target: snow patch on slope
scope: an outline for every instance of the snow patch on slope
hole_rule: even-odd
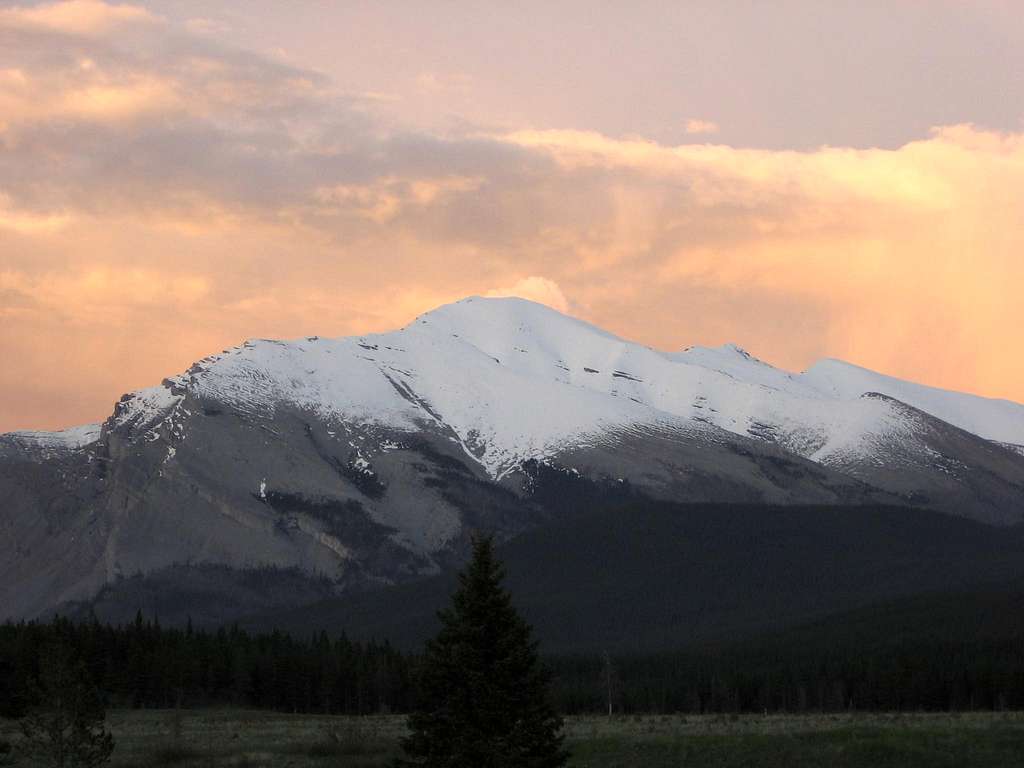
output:
[[[4,437],[29,449],[33,448],[48,451],[69,451],[84,448],[98,441],[101,435],[102,424],[87,424],[53,432],[39,431],[19,431],[7,433]]]
[[[815,398],[817,394],[813,388],[803,386],[798,377],[794,374],[774,367],[758,359],[742,348],[734,344],[726,344],[716,348],[694,346],[668,357],[674,361],[698,366],[725,374],[740,381]]]
[[[172,392],[170,388],[162,385],[137,391],[123,396],[116,406],[111,425],[118,429],[128,427],[137,429],[147,426],[162,417],[182,400],[183,396]]]
[[[983,438],[1001,443],[1024,444],[1024,406],[1007,400],[990,399],[968,394],[949,391],[901,380],[834,359],[827,359],[817,363],[798,377],[801,382],[815,389],[824,396],[838,400],[851,400],[869,392],[877,392],[891,397]]]

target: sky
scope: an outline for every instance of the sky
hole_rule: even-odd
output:
[[[470,295],[518,295],[544,302],[627,338],[665,350],[732,342],[781,367],[799,371],[825,356],[937,386],[1024,402],[1024,15],[1017,0],[709,0],[705,2],[229,2],[176,0],[122,4],[72,0],[63,3],[0,3],[0,430],[58,428],[106,419],[120,395],[186,369],[193,361],[253,337],[339,336],[395,329],[425,310]]]

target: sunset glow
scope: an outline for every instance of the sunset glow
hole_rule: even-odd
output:
[[[834,357],[922,383],[1024,402],[1024,299],[1024,112],[1007,124],[970,112],[969,82],[956,118],[893,131],[893,141],[835,145],[828,136],[787,147],[730,134],[731,107],[714,113],[713,97],[679,105],[670,130],[624,131],[588,118],[572,124],[510,85],[507,110],[487,116],[462,107],[499,80],[494,71],[439,73],[407,46],[396,47],[395,79],[406,78],[409,92],[357,91],[299,50],[277,51],[260,35],[232,31],[228,7],[219,19],[185,3],[137,6],[76,1],[0,7],[0,357],[0,429],[52,428],[105,419],[120,394],[183,370],[194,360],[252,337],[336,336],[394,329],[434,306],[471,295],[524,295],[661,350],[736,342],[768,362],[799,371],[820,357]],[[1024,24],[1000,5],[939,3],[952,34],[960,14],[991,21],[1009,41],[1024,41]],[[306,13],[307,34],[323,36],[334,21]],[[1020,108],[1024,56],[1015,47],[1018,91],[1004,96]],[[388,40],[365,18],[368,48]],[[863,121],[899,121],[881,110]],[[373,11],[362,5],[346,25]],[[437,113],[424,111],[426,90]]]

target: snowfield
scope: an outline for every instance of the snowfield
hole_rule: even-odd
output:
[[[309,338],[290,341],[253,340],[198,362],[187,372],[124,398],[108,425],[137,429],[140,436],[173,414],[187,392],[253,415],[270,414],[282,404],[310,410],[325,421],[411,432],[426,428],[441,430],[497,480],[528,459],[542,459],[625,430],[654,428],[706,435],[719,430],[774,442],[799,455],[827,465],[878,454],[920,426],[919,415],[902,406],[901,402],[981,437],[1012,446],[1024,446],[1024,406],[912,384],[835,360],[822,360],[803,373],[791,373],[762,362],[735,345],[667,353],[633,343],[544,306],[521,299],[471,297],[424,314],[404,328],[390,333],[335,339]],[[55,433],[14,433],[8,437],[50,448],[76,448],[100,438],[99,427],[92,425]]]
[[[75,450],[89,445],[100,439],[102,424],[88,424],[53,432],[37,431],[18,431],[5,434],[4,438],[27,447],[33,447],[48,451]]]

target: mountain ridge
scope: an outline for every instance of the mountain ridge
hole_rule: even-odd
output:
[[[206,562],[236,568],[262,565],[326,573],[340,589],[398,582],[433,573],[460,558],[473,530],[488,529],[505,539],[556,518],[565,504],[626,489],[631,494],[668,502],[919,505],[997,525],[1019,524],[1024,514],[1024,454],[999,443],[1024,444],[1024,405],[1011,411],[975,396],[945,393],[882,376],[843,378],[831,365],[811,376],[776,369],[733,345],[665,353],[644,347],[530,301],[473,297],[426,312],[398,331],[336,339],[252,340],[198,361],[183,373],[122,397],[104,424],[56,433],[20,432],[0,436],[0,495],[7,540],[0,540],[0,601],[15,615],[35,615],[65,601],[83,600],[127,574],[152,572],[181,562]]]
[[[801,373],[786,371],[757,358],[734,343],[716,347],[691,346],[680,352],[665,352],[623,339],[598,327],[539,304],[520,299],[470,297],[422,314],[398,331],[324,339],[313,335],[292,340],[250,339],[237,346],[195,362],[187,372],[164,379],[160,385],[125,395],[140,402],[140,409],[168,407],[175,388],[188,386],[190,378],[207,370],[209,366],[251,350],[253,354],[266,345],[301,352],[309,351],[307,345],[323,342],[338,345],[352,342],[369,352],[419,325],[434,324],[454,337],[469,340],[474,351],[502,364],[497,353],[503,353],[507,364],[510,353],[527,351],[506,339],[480,340],[479,331],[495,313],[491,310],[502,305],[512,306],[527,319],[534,340],[542,349],[552,341],[535,332],[549,320],[577,332],[560,340],[562,348],[593,336],[624,349],[641,350],[669,362],[695,366],[770,389],[786,391],[787,386],[802,395],[824,399],[852,400],[871,392],[882,393],[986,439],[1014,446],[1024,446],[1024,405],[1007,400],[982,397],[909,382],[834,358],[823,358]],[[25,430],[10,432],[4,436],[59,443],[61,434],[88,432],[96,439],[95,423],[52,432]],[[590,375],[608,372],[593,366],[604,351],[599,351],[596,357],[577,366]],[[524,328],[523,318],[504,311],[504,328]],[[610,375],[622,383],[638,379],[635,375],[613,367]],[[470,313],[460,311],[473,304],[487,306],[488,312]],[[564,363],[559,355],[550,353],[556,366]],[[753,371],[761,371],[764,376],[748,376]]]

